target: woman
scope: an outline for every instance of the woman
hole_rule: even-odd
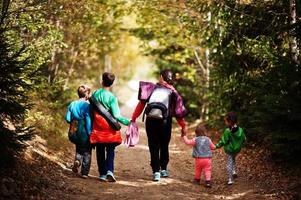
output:
[[[170,172],[166,169],[169,161],[169,152],[168,148],[171,137],[172,121],[172,116],[176,117],[178,123],[182,129],[182,134],[186,133],[186,124],[184,117],[187,112],[183,104],[183,100],[176,90],[172,85],[174,80],[173,74],[171,70],[163,70],[160,74],[160,78],[157,84],[146,82],[140,82],[139,94],[138,97],[139,101],[131,118],[131,122],[135,122],[136,118],[140,115],[146,106],[144,113],[146,115],[146,119],[145,123],[149,149],[151,160],[150,164],[152,168],[154,181],[159,181],[161,177],[168,177]]]

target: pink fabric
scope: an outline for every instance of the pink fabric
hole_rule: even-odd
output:
[[[188,139],[186,135],[184,137],[183,135],[183,140],[185,144],[193,146],[195,145],[195,138],[191,139]],[[209,140],[210,144],[210,148],[211,150],[215,150],[216,148],[214,144],[212,142],[210,138]]]
[[[216,147],[212,142],[210,138],[209,140],[210,144],[210,148],[211,150],[215,150],[216,148]]]
[[[182,98],[174,87],[163,80],[162,81],[161,79],[159,83],[172,90],[176,95],[176,102],[175,107],[174,114],[176,118],[183,118],[187,113],[187,111],[184,105],[183,100]]]
[[[153,91],[156,86],[154,83],[141,81],[139,83],[139,88],[138,99],[144,101],[148,100],[149,96],[151,95]]]
[[[205,179],[206,181],[210,181],[211,179],[212,163],[212,159],[210,158],[195,158],[195,179],[200,179],[203,171],[204,171]]]
[[[184,105],[182,97],[179,94],[173,86],[162,80],[158,83],[170,89],[175,93],[176,97],[176,101],[174,111],[174,113],[173,113],[176,118],[183,118],[187,113],[187,111]],[[140,81],[139,83],[139,87],[138,98],[139,100],[144,102],[147,101],[152,93],[156,86],[156,84],[149,82]]]
[[[188,139],[186,135],[183,137],[183,139],[185,144],[193,146],[195,145],[195,138],[191,139]]]
[[[126,137],[124,143],[125,146],[128,147],[133,147],[138,144],[139,140],[139,132],[137,124],[134,122],[130,122],[129,126],[128,126],[126,131],[125,133]]]

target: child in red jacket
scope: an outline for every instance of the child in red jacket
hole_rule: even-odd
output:
[[[91,144],[96,145],[96,154],[100,181],[116,182],[116,179],[114,175],[115,148],[121,144],[122,140],[121,135],[121,131],[113,129],[106,119],[95,110],[94,109],[93,116],[93,122],[91,134],[90,139]],[[128,125],[130,121],[127,119],[121,116],[117,98],[110,90],[113,84],[115,79],[115,75],[106,71],[102,76],[102,87],[93,93],[92,96],[108,110],[116,120],[120,122],[125,125]]]

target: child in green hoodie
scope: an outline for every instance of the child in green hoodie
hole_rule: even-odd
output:
[[[220,148],[220,147],[224,146],[224,150],[227,155],[227,171],[229,179],[228,180],[228,185],[232,185],[234,181],[232,180],[237,177],[236,168],[236,164],[235,159],[237,155],[240,151],[242,146],[246,139],[244,131],[242,128],[237,126],[237,116],[235,112],[230,112],[225,115],[224,120],[225,123],[228,128],[225,129],[219,142],[216,144],[216,148]]]

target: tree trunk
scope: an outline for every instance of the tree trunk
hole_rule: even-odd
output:
[[[206,94],[209,90],[210,75],[209,62],[209,51],[210,50],[206,49],[206,53],[205,58],[206,56],[206,60],[205,64],[203,64],[200,58],[199,53],[200,49],[198,48],[196,48],[194,52],[199,67],[197,69],[198,74],[202,76],[204,81],[204,93]],[[207,98],[204,98],[203,101],[202,107],[200,113],[201,116],[200,117],[201,122],[205,121],[209,119],[208,115],[209,113],[209,103]]]
[[[49,73],[48,78],[48,83],[50,84],[54,82],[58,73],[59,61],[58,62],[56,58],[57,56],[61,51],[60,47],[54,46],[51,57],[51,63],[49,67],[48,68]],[[58,21],[60,20],[56,21],[56,28],[59,29],[60,27],[60,21]]]
[[[70,66],[68,70],[67,76],[65,80],[64,86],[63,88],[64,90],[67,89],[69,82],[70,79],[72,75],[74,70],[74,66],[76,62],[77,58],[76,60],[78,53],[78,51],[74,51],[75,47],[74,49],[74,46],[73,46],[70,51],[71,62]]]
[[[8,9],[10,4],[10,0],[3,0],[2,2],[1,13],[0,26],[3,24],[4,20],[5,19],[8,12]]]

